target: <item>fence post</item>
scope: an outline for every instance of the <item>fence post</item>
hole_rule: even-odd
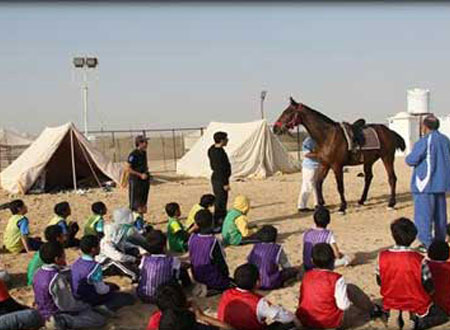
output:
[[[300,133],[300,128],[301,127],[297,126],[297,154],[298,160],[300,163],[301,159],[301,150]]]
[[[115,132],[113,131],[110,133],[112,134],[113,150],[113,161],[116,162],[117,162],[116,157],[116,147]]]
[[[176,140],[175,129],[172,129],[173,148],[174,163],[175,167],[175,171],[176,171],[177,163],[177,159],[176,144]]]

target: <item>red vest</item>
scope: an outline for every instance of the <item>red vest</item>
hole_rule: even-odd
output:
[[[419,315],[425,315],[432,303],[431,298],[422,285],[422,262],[424,257],[417,252],[409,250],[385,250],[380,253],[379,258],[379,266],[381,282],[381,294],[383,298],[383,305],[384,309],[389,310],[393,309],[397,310],[413,312]]]
[[[248,291],[244,291],[236,289],[229,289],[223,293],[218,306],[218,319],[228,324],[234,328],[241,330],[262,330],[266,328],[266,325],[259,322],[257,318],[257,306],[262,296],[256,294]]]
[[[1,279],[0,282],[0,302],[2,302],[10,298],[10,296],[8,292],[8,290],[5,284]]]
[[[157,312],[153,313],[149,320],[149,322],[147,326],[147,330],[158,330],[159,328],[160,321],[162,316],[162,312],[160,311],[155,311]]]
[[[300,293],[299,304],[296,313],[297,317],[304,326],[312,328],[336,328],[340,326],[343,320],[344,312],[337,307],[335,299],[335,289],[337,281],[341,278],[340,274],[330,271],[314,269],[307,272],[304,276],[300,289]]]
[[[431,271],[435,289],[435,293],[432,297],[434,302],[444,310],[448,314],[450,314],[450,261],[445,262],[429,261],[428,263]]]

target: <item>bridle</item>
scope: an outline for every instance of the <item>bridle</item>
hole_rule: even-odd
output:
[[[290,130],[291,129],[301,124],[300,112],[302,108],[302,103],[298,104],[294,114],[290,120],[285,124],[284,123],[284,127]],[[274,126],[276,126],[279,128],[283,128],[283,123],[280,121],[278,121],[274,123]]]

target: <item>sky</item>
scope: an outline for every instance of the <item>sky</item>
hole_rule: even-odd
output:
[[[70,121],[82,128],[82,98],[79,75],[73,68],[71,59],[78,54],[96,55],[99,59],[99,70],[90,76],[89,95],[89,129],[118,129],[198,127],[207,125],[210,121],[239,122],[260,119],[260,90],[268,90],[265,106],[266,119],[273,122],[287,105],[289,95],[339,121],[363,117],[372,122],[386,122],[387,117],[406,109],[406,90],[413,87],[429,88],[431,92],[431,109],[438,114],[450,114],[450,4],[373,4],[343,3],[299,4],[274,2],[243,4],[232,3],[214,5],[189,3],[155,4],[57,4],[0,4],[0,83],[1,127],[14,128],[24,132],[37,133],[47,126],[54,126]]]

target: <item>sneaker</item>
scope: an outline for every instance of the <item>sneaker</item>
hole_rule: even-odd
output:
[[[298,211],[300,213],[307,213],[312,212],[315,210],[308,208],[299,208]]]
[[[373,309],[370,313],[370,319],[372,320],[376,319],[380,319],[384,322],[386,323],[389,317],[389,312],[383,310],[383,309],[380,305],[376,304],[374,304],[374,308]]]

